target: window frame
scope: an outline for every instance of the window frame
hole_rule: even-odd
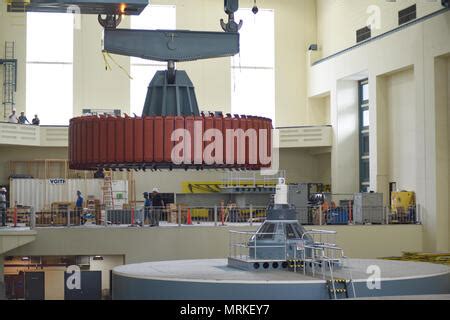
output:
[[[250,112],[240,106],[235,105],[235,97],[237,93],[236,88],[236,84],[241,80],[238,80],[239,74],[241,70],[246,71],[269,71],[273,89],[273,97],[271,110],[266,110],[265,114],[270,114],[270,118],[275,122],[276,112],[276,72],[275,68],[276,56],[275,25],[275,9],[260,9],[259,15],[263,11],[271,13],[272,24],[273,28],[273,50],[270,59],[270,63],[266,64],[250,64],[247,62],[242,63],[241,56],[241,52],[238,54],[230,58],[231,86],[231,114],[249,114],[255,112]],[[240,8],[236,15],[239,19],[239,12],[245,11],[245,15],[255,15],[251,12],[251,8]],[[260,91],[256,85],[254,94]],[[254,18],[257,19],[258,15]],[[241,44],[242,42],[242,36],[241,38]]]
[[[65,13],[59,13],[58,18],[71,19],[70,38],[71,45],[70,50],[66,52],[63,56],[70,59],[60,59],[56,56],[52,58],[41,58],[37,59],[30,52],[34,49],[31,45],[30,41],[31,37],[29,33],[32,28],[32,24],[30,20],[32,16],[37,17],[40,15],[46,19],[50,16],[57,16],[53,13],[33,12],[27,12],[26,15],[27,24],[26,31],[26,52],[25,63],[27,76],[26,81],[25,108],[26,114],[38,114],[41,121],[41,125],[68,125],[70,120],[74,114],[74,54],[75,46],[74,42],[75,38],[75,34],[73,24],[73,15],[69,15]],[[68,121],[64,123],[60,122],[48,123],[45,116],[42,116],[42,112],[36,112],[37,108],[30,109],[31,106],[35,107],[30,100],[34,100],[29,96],[32,94],[31,90],[36,86],[29,81],[35,77],[30,77],[30,69],[34,66],[44,66],[44,65],[53,67],[56,66],[65,67],[70,66],[70,70],[68,74],[66,74],[68,80],[69,78],[71,83],[67,87],[71,99],[64,99],[64,103],[61,105],[67,105],[68,119],[61,119]],[[42,33],[42,37],[48,38],[48,35]],[[28,115],[29,120],[31,121],[31,116]],[[51,83],[48,88],[52,88]],[[59,47],[64,48],[64,45]],[[40,107],[39,110],[43,110]],[[59,82],[60,84],[64,82]]]
[[[364,112],[370,112],[370,98],[364,99],[364,87],[369,85],[369,79],[364,79],[359,81],[358,82],[358,112],[359,118],[358,122],[359,146],[358,156],[359,158],[359,172],[360,192],[368,192],[370,188],[370,123],[368,126],[364,126]],[[370,122],[370,116],[368,121]],[[365,145],[366,142],[369,145]]]
[[[167,69],[167,63],[163,62],[130,57],[130,74],[132,78],[135,73],[134,68],[154,68],[158,71]],[[146,10],[149,10],[160,7],[167,8],[173,8],[175,17],[173,29],[175,29],[177,25],[177,9],[176,5],[166,4],[149,4],[146,8]],[[138,107],[134,108],[133,101],[134,103],[133,96],[134,96],[133,91],[134,84],[135,79],[130,79],[130,114],[134,113],[140,109]],[[133,19],[139,19],[140,16],[131,16],[130,21],[130,26],[133,30]],[[153,77],[150,77],[151,73],[149,73],[148,81],[144,87],[147,88]],[[141,109],[140,114],[136,114],[140,117],[145,103],[145,99],[141,103]],[[147,26],[148,30],[160,29],[150,25]],[[164,28],[167,29],[171,29],[173,28]]]

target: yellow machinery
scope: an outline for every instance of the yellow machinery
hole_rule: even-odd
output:
[[[410,208],[415,206],[415,193],[413,192],[402,191],[400,192],[392,192],[391,199],[391,204],[392,212],[398,214],[404,214],[408,213],[409,209]]]
[[[202,182],[186,181],[181,183],[181,189],[183,194],[199,194],[218,193],[222,192],[225,187],[227,187],[223,181],[212,181]],[[269,183],[262,181],[257,180],[253,183],[247,183],[243,181],[237,182],[234,183],[235,187],[253,187],[257,188],[270,187],[275,188],[276,184],[275,182]]]

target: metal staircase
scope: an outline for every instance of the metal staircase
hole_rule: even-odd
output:
[[[350,281],[346,279],[335,279],[333,280],[327,280],[327,287],[329,295],[330,300],[335,300],[342,296],[343,295],[345,299],[349,299],[348,285]]]
[[[304,275],[309,275],[313,277],[320,277],[326,281],[326,288],[328,295],[331,300],[356,298],[356,293],[351,270],[348,259],[344,254],[343,249],[337,246],[334,241],[330,241],[329,236],[334,237],[336,232],[332,231],[316,230],[306,231],[301,240],[310,239],[310,242],[297,248],[293,259],[288,259],[288,265],[289,269],[295,272],[302,271]]]
[[[17,88],[16,80],[17,78],[17,61],[15,58],[15,43],[13,42],[6,41],[5,46],[4,59],[0,59],[0,65],[3,65],[3,95],[2,99],[3,111],[3,117],[5,121],[10,113],[11,113],[15,106],[15,92]]]
[[[346,262],[340,268],[340,276],[335,278],[334,267],[332,260],[326,260],[325,259],[326,263],[322,271],[323,276],[326,281],[326,286],[330,300],[346,299],[350,299],[350,292],[352,298],[356,298],[356,292],[354,284],[351,269],[347,266],[345,269]],[[348,262],[348,258],[343,256],[342,259]],[[347,275],[343,274],[347,271]],[[327,266],[328,268],[328,274],[327,271]]]

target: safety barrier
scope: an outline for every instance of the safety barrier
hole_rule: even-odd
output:
[[[248,206],[242,207],[234,205],[209,207],[174,205],[159,208],[155,207],[146,208],[142,205],[127,206],[123,210],[103,210],[94,211],[86,209],[82,210],[71,209],[36,212],[30,207],[7,208],[5,220],[8,227],[69,227],[92,226],[114,227],[135,226],[208,226],[258,225],[264,222],[267,216],[267,207]],[[321,206],[302,208],[296,208],[297,218],[300,224],[320,226],[328,225],[333,226],[346,225],[383,224],[421,224],[421,207],[418,205],[402,212],[394,212],[387,207],[363,207],[357,215],[346,208],[331,208],[325,211]]]

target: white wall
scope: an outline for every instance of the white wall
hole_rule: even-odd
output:
[[[386,150],[388,158],[389,178],[389,182],[396,182],[398,190],[417,190],[416,169],[416,162],[411,160],[416,156],[416,146],[414,142],[416,115],[414,111],[416,107],[414,96],[410,93],[414,92],[414,70],[408,69],[394,74],[387,77],[386,81],[387,89],[387,98],[388,102],[387,106],[388,128],[389,143]]]
[[[330,97],[328,93],[327,95],[318,97],[308,98],[308,125],[331,125],[330,112]]]
[[[372,30],[372,37],[393,29],[398,26],[398,11],[417,3],[417,14],[418,18],[436,11],[442,9],[441,1],[409,0],[401,0],[394,2],[383,0],[317,0],[317,14],[318,20],[317,25],[318,39],[318,43],[321,48],[322,57],[326,57],[337,52],[356,44],[356,30],[363,28],[374,14],[377,6],[380,10],[379,19],[379,28]]]
[[[332,96],[332,109],[331,114],[334,137],[332,152],[331,169],[332,167],[332,189],[333,193],[348,194],[352,194],[359,191],[359,157],[358,110],[358,90],[357,81],[349,80],[343,80],[337,81],[335,90],[336,94]]]
[[[439,141],[437,137],[442,136],[442,132],[437,132],[437,122],[440,117],[436,110],[435,77],[435,59],[450,53],[450,11],[425,21],[362,46],[314,66],[310,68],[308,88],[310,97],[330,94],[331,115],[335,137],[332,160],[332,178],[333,186],[344,186],[350,190],[357,171],[357,165],[353,166],[354,158],[350,156],[354,151],[355,131],[356,108],[347,113],[341,102],[349,108],[357,97],[355,90],[351,83],[363,78],[369,78],[370,92],[370,146],[371,152],[370,159],[371,189],[384,193],[387,201],[387,189],[390,175],[400,175],[401,179],[415,187],[418,202],[421,206],[421,212],[425,229],[424,238],[425,250],[436,251],[449,251],[448,210],[440,210],[437,205],[442,203],[442,199],[448,199],[448,193],[442,197],[437,196],[442,186],[438,178],[443,169],[439,169],[438,155]],[[404,118],[412,122],[413,130],[400,130],[401,134],[394,137],[389,128],[389,118],[405,113]],[[385,158],[389,151],[391,138],[393,141],[392,148],[407,141],[413,144],[407,147],[396,156],[394,151],[391,159],[392,173],[389,163]],[[384,112],[392,104],[397,108],[394,114]],[[403,71],[408,68],[415,71]]]

